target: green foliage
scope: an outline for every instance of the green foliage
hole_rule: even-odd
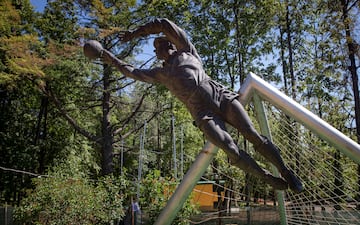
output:
[[[29,0],[2,0],[0,3],[0,36],[6,36],[26,34],[33,32],[34,30],[33,24],[35,16],[34,12]]]
[[[0,33],[3,35],[7,35],[11,34],[13,26],[14,27],[15,26],[19,26],[19,25],[21,18],[19,14],[12,5],[10,0],[5,0],[7,1],[1,1],[0,4]]]
[[[78,38],[78,34],[77,30],[79,29],[78,22],[78,16],[76,12],[77,8],[76,9],[75,1],[65,0],[60,1],[49,1],[44,10],[44,12],[41,16],[36,22],[36,26],[39,30],[41,37],[47,41],[53,41],[55,40],[60,43],[69,43],[73,42]],[[56,24],[53,22],[56,21]]]
[[[35,189],[28,194],[28,197],[23,200],[20,206],[16,208],[15,213],[16,220],[29,224],[101,224],[108,223],[113,220],[119,219],[124,216],[124,210],[123,205],[124,195],[121,193],[127,188],[127,182],[123,179],[110,176],[103,177],[98,180],[92,180],[85,176],[74,176],[73,172],[65,168],[58,168],[53,172],[49,172],[47,176],[36,178],[34,179]]]
[[[270,66],[263,62],[262,58],[272,51],[272,47],[269,43],[269,37],[273,24],[272,20],[276,10],[273,1],[219,1],[206,1],[196,0],[189,3],[191,4],[190,11],[189,22],[185,25],[194,43],[203,59],[206,70],[211,77],[229,85],[233,89],[242,82],[248,72],[257,72],[262,69],[266,70]]]
[[[148,18],[155,17],[161,17],[168,18],[175,21],[176,20],[180,22],[185,19],[184,18],[184,14],[188,14],[189,6],[189,1],[187,0],[159,0],[153,1],[145,0],[141,2],[140,7],[141,9],[142,7],[146,8],[145,14]]]
[[[37,54],[37,50],[40,48],[41,44],[35,31],[33,23],[36,18],[29,1],[25,0],[19,1],[11,1],[7,0],[5,1],[1,1],[0,6],[1,13],[0,20],[0,25],[1,29],[0,36],[0,85],[9,89],[15,88],[18,81],[22,79],[28,79],[33,80],[40,85],[38,81],[35,80],[44,76],[44,74],[41,70],[43,65],[48,63]]]
[[[38,173],[54,160],[58,154],[64,147],[67,143],[68,131],[64,126],[59,126],[64,121],[52,114],[53,110],[49,109],[49,115],[46,121],[57,125],[48,129],[46,133],[55,138],[51,139],[44,139],[44,133],[37,138],[36,137],[37,111],[38,113],[41,99],[36,90],[31,83],[24,81],[18,81],[19,89],[10,92],[4,92],[1,96],[0,115],[1,113],[0,124],[0,165],[9,168],[24,170],[31,172]],[[1,171],[0,176],[1,184],[0,189],[1,201],[14,202],[19,201],[15,196],[21,197],[25,188],[31,188],[30,177],[19,174]],[[17,196],[13,193],[19,193]]]
[[[140,203],[141,207],[145,209],[147,215],[149,215],[149,219],[148,224],[154,224],[155,221],[171,196],[178,184],[173,178],[169,177],[162,177],[159,170],[153,170],[142,180],[141,185],[141,190]],[[181,209],[177,215],[176,219],[174,220],[172,224],[180,225],[184,225],[188,224],[189,217],[198,213],[197,206],[191,202],[191,195],[186,201]]]

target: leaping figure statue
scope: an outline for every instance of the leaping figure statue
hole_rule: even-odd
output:
[[[144,82],[162,84],[186,106],[193,118],[197,127],[202,131],[208,140],[226,152],[232,164],[249,173],[263,180],[277,190],[285,190],[289,188],[294,192],[298,193],[303,190],[303,185],[290,169],[286,167],[281,157],[279,149],[269,140],[264,136],[260,135],[255,129],[246,111],[238,99],[238,94],[227,89],[221,84],[213,80],[205,73],[200,56],[194,46],[189,40],[185,32],[179,27],[168,19],[156,19],[143,25],[132,31],[127,31],[121,34],[121,40],[125,42],[136,38],[153,34],[164,34],[154,39],[155,52],[158,59],[164,61],[163,66],[151,69],[138,69],[118,59],[109,51],[104,49],[98,41],[89,41],[84,46],[84,54],[91,59],[100,58],[106,63],[115,67],[126,76]],[[227,131],[225,123],[229,124],[237,129],[247,140],[253,144],[255,150],[276,166],[282,177],[276,177],[259,166],[249,154],[239,148]]]

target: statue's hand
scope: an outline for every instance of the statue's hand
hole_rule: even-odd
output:
[[[122,42],[126,42],[131,40],[135,37],[135,33],[132,31],[122,31],[121,33],[120,31],[119,37]]]
[[[91,41],[86,42],[83,48],[84,54],[87,57],[91,59],[96,59],[101,57],[104,50],[102,46],[99,42],[94,40],[89,40]]]

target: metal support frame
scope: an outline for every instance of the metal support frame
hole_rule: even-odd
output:
[[[300,123],[331,145],[335,147],[354,161],[360,165],[360,145],[320,118],[316,115],[287,96],[253,73],[250,73],[244,83],[241,87],[239,92],[241,96],[240,95],[241,104],[246,105],[251,97],[255,93],[265,100],[269,102]]]
[[[170,225],[176,216],[179,210],[180,210],[195,186],[207,168],[218,151],[218,148],[210,142],[207,142],[195,160],[190,169],[189,169],[174,193],[171,197],[162,211],[154,225]]]
[[[270,129],[268,124],[267,115],[261,99],[257,94],[254,94],[253,97],[254,109],[256,113],[257,119],[258,120],[261,132],[263,135],[267,136],[268,139],[272,141],[272,138]],[[280,218],[281,225],[286,225],[287,223],[285,208],[284,191],[276,191],[276,196],[278,201]],[[279,177],[279,173],[277,169],[273,164],[272,167],[272,171],[275,176]]]
[[[360,146],[355,142],[311,112],[275,88],[253,73],[250,73],[244,83],[241,87],[239,92],[242,105],[246,105],[253,96],[257,110],[263,111],[261,100],[266,100],[284,112],[289,116],[301,123],[310,130],[335,147],[357,163],[360,164]],[[188,171],[156,221],[154,225],[170,225],[178,212],[192,191],[196,184],[211,162],[218,150],[213,144],[208,141],[200,153],[191,167]],[[280,207],[281,224],[286,224],[285,210],[285,206],[281,206],[282,202],[283,194],[278,192],[278,199]],[[265,114],[261,113],[259,120],[266,120],[262,124],[262,132],[269,137],[271,136],[267,123]]]

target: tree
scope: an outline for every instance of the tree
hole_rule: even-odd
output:
[[[38,156],[40,149],[50,147],[50,142],[40,144],[36,141],[37,137],[34,137],[36,120],[36,110],[40,101],[40,97],[37,90],[33,86],[43,87],[42,79],[45,73],[41,70],[42,66],[52,63],[41,58],[38,53],[42,48],[42,44],[38,41],[32,25],[35,18],[29,1],[2,1],[0,7],[2,12],[0,19],[2,31],[0,37],[0,66],[1,120],[0,139],[1,145],[0,149],[1,155],[1,165],[11,169],[24,170],[37,173],[41,167]],[[0,178],[4,184],[1,188],[1,199],[11,203],[19,203],[24,193],[24,188],[30,187],[29,177],[22,174],[15,174],[8,172],[3,172]],[[56,154],[59,150],[55,146],[51,154]]]
[[[113,172],[113,145],[119,141],[119,139],[113,138],[122,132],[121,138],[123,139],[142,128],[140,127],[132,128],[125,133],[126,128],[140,109],[147,92],[135,102],[132,107],[125,107],[122,109],[135,110],[133,113],[117,113],[118,116],[122,114],[123,119],[112,117],[112,111],[120,109],[118,104],[122,102],[116,98],[126,98],[127,93],[121,90],[128,89],[133,82],[128,80],[116,73],[109,67],[104,65],[102,72],[98,66],[91,66],[79,57],[77,66],[70,61],[63,61],[63,63],[47,69],[47,75],[53,79],[47,81],[44,93],[54,104],[62,115],[76,131],[88,138],[89,141],[97,144],[100,148],[102,159],[102,174],[109,174]],[[75,46],[81,41],[84,36],[89,37],[96,34],[97,38],[101,38],[105,47],[109,49],[118,49],[122,53],[124,57],[130,54],[130,50],[134,48],[134,44],[127,48],[117,48],[116,43],[118,42],[117,33],[121,27],[127,26],[125,23],[129,22],[130,8],[136,4],[132,1],[125,3],[114,3],[111,1],[92,1],[90,5],[80,1],[76,2],[70,1],[55,1],[49,3],[46,7],[38,27],[47,45],[64,46],[70,45]],[[94,118],[93,124],[89,127],[90,124],[85,122],[88,118],[76,114],[75,112],[79,113],[84,109],[88,109],[88,116]],[[80,88],[89,90],[81,94],[72,99],[66,99],[70,94],[65,92],[71,89],[76,91],[79,95]],[[78,12],[81,10],[90,13],[80,19]],[[101,109],[101,120],[97,122],[94,116],[99,114]],[[53,26],[54,21],[62,26]],[[89,28],[84,27],[79,29],[81,23]],[[91,73],[98,73],[102,76],[91,75]],[[84,82],[82,83],[70,83],[73,82]],[[61,86],[57,85],[60,83],[64,84]],[[75,50],[72,54],[77,54]],[[52,24],[48,24],[51,20]]]
[[[348,69],[351,75],[353,93],[355,108],[355,114],[356,132],[357,142],[360,143],[360,104],[359,87],[359,83],[357,71],[358,67],[356,64],[356,55],[359,51],[359,44],[355,40],[352,34],[353,21],[356,20],[350,18],[351,11],[355,8],[359,9],[358,5],[360,1],[354,0],[356,1],[351,1],[341,0],[342,16],[342,21],[345,34],[344,38],[346,41],[348,52],[348,59],[351,65],[348,65]],[[360,188],[360,165],[358,165],[358,184]],[[358,190],[357,198],[360,199],[360,189]],[[360,206],[356,207],[360,208]]]

